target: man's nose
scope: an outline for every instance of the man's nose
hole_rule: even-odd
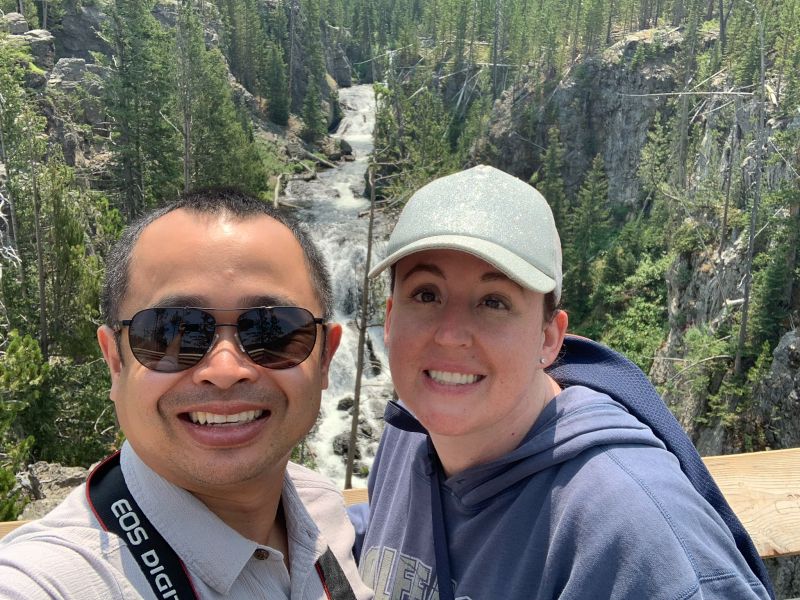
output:
[[[259,368],[244,351],[238,338],[236,325],[230,324],[217,324],[215,333],[215,337],[211,347],[203,359],[195,368],[192,375],[195,382],[199,384],[211,384],[221,389],[227,389],[239,382],[253,381],[259,377]]]

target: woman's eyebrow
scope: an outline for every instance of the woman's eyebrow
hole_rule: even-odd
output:
[[[499,271],[490,271],[481,276],[481,282],[506,281],[512,284],[521,290],[525,289],[518,283],[503,273]]]
[[[401,279],[401,281],[406,281],[409,277],[418,272],[425,272],[430,273],[441,278],[446,279],[445,275],[439,267],[433,264],[427,263],[419,263],[406,272]]]

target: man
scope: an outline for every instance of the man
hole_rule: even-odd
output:
[[[125,232],[109,258],[103,300],[106,324],[98,329],[98,340],[111,374],[111,396],[125,440],[118,463],[107,462],[49,515],[8,535],[0,546],[0,597],[19,598],[213,598],[368,598],[372,595],[359,579],[350,551],[354,537],[339,492],[328,480],[288,461],[293,447],[308,433],[316,419],[331,359],[341,339],[341,326],[331,323],[331,289],[322,257],[304,231],[259,201],[233,191],[220,190],[190,195],[139,220]]]
[[[370,475],[370,519],[361,550],[359,571],[382,599],[631,600],[767,600],[769,583],[747,537],[736,539],[738,521],[725,522],[725,501],[707,494],[716,488],[705,470],[691,474],[689,466],[703,463],[641,372],[597,344],[565,335],[569,319],[558,307],[562,281],[561,247],[552,214],[544,198],[529,185],[495,168],[480,166],[433,181],[416,192],[405,206],[388,242],[387,255],[369,274],[391,269],[391,296],[387,299],[384,335],[394,384],[403,405],[390,403],[381,442]]]

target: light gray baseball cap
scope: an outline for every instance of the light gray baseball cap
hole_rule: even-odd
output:
[[[413,194],[403,209],[388,242],[387,256],[371,269],[369,276],[374,277],[404,257],[417,252],[434,249],[449,249],[467,252],[489,263],[525,288],[543,293],[555,292],[556,301],[560,300],[562,280],[562,257],[560,240],[551,210],[545,198],[535,189],[519,179],[490,166],[481,165],[431,181]]]

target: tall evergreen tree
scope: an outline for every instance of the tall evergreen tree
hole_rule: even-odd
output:
[[[592,167],[579,191],[575,209],[568,217],[568,242],[565,261],[568,270],[565,275],[566,287],[565,301],[577,324],[589,315],[590,301],[594,285],[593,277],[594,273],[593,264],[600,256],[601,252],[606,246],[610,229],[610,212],[608,206],[608,185],[602,157],[598,155],[593,160]]]
[[[303,137],[307,142],[316,142],[327,132],[327,120],[321,108],[322,99],[316,79],[313,75],[309,75],[303,107],[302,117],[304,122]]]
[[[246,128],[235,105],[228,80],[225,60],[218,48],[207,49],[204,42],[204,32],[191,3],[187,2],[182,6],[176,36],[176,49],[179,59],[181,77],[177,80],[183,124],[188,181],[187,189],[210,186],[236,185],[256,194],[267,189],[266,175],[250,130]]]
[[[180,187],[180,159],[178,135],[168,117],[174,106],[175,98],[170,36],[151,14],[153,0],[115,0],[110,9],[107,34],[113,46],[113,74],[106,88],[108,93],[108,109],[111,120],[115,169],[114,178],[121,198],[123,211],[130,217],[162,200],[174,197]]]
[[[115,0],[110,8],[107,34],[113,46],[113,74],[106,88],[108,93],[107,99],[112,128],[114,161],[114,176],[125,214],[130,217],[166,198],[172,198],[177,193],[180,180],[180,155],[177,133],[168,119],[175,102],[172,50],[169,35],[151,15],[153,0]]]
[[[268,111],[271,120],[280,125],[287,125],[289,115],[289,92],[287,84],[287,68],[283,60],[281,51],[276,43],[269,43],[267,54],[267,71],[265,81],[265,89],[268,102]]]
[[[555,126],[548,130],[547,148],[542,160],[541,175],[539,175],[534,183],[535,187],[543,194],[550,206],[559,231],[565,231],[565,215],[568,210],[563,178],[561,174],[564,166],[564,148],[560,140],[559,131]]]

